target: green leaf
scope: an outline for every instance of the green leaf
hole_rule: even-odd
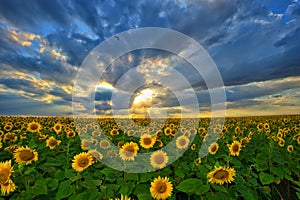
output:
[[[139,181],[138,180],[139,178],[137,173],[125,173],[124,175],[124,179],[127,180]]]
[[[32,193],[33,193],[37,195],[46,195],[48,191],[47,190],[47,186],[45,180],[38,180],[34,183],[36,184],[32,187]]]
[[[136,188],[135,188],[133,193],[136,195],[145,193],[150,194],[150,184],[140,184],[136,185]]]
[[[121,194],[129,196],[132,192],[135,186],[136,185],[132,182],[127,182],[129,183],[122,184],[119,192]]]
[[[59,186],[56,198],[56,200],[59,200],[67,197],[73,194],[74,192],[75,194],[75,189],[74,185],[71,185],[71,180],[68,180],[61,182]]]
[[[59,181],[64,179],[65,177],[65,173],[62,171],[60,170],[56,172],[54,176],[56,180],[58,180]]]
[[[56,179],[50,178],[48,178],[45,180],[48,187],[51,191],[55,190],[58,186],[58,181]]]
[[[212,184],[212,186],[211,184],[212,188],[216,190],[221,192],[228,193],[227,189],[223,186],[222,185]]]
[[[150,194],[151,193],[140,193],[142,194],[138,194],[137,196],[139,200],[152,200],[152,198]]]
[[[187,179],[183,181],[178,185],[177,185],[176,189],[178,189],[180,191],[187,193],[195,193],[199,187],[201,187],[203,185],[201,180],[200,179],[190,178],[191,179]]]
[[[197,189],[195,193],[195,194],[200,195],[204,194],[209,191],[210,187],[210,185],[203,185],[198,188]]]
[[[180,178],[184,178],[185,174],[184,171],[185,170],[179,167],[177,168],[175,168],[174,171],[175,175],[179,176]]]
[[[276,167],[272,166],[271,165],[270,170],[273,174],[277,176],[281,179],[283,179],[285,175],[284,171],[279,167]]]
[[[148,181],[152,179],[152,174],[150,173],[145,173],[138,175],[140,176],[139,181],[141,183],[147,182]]]
[[[30,174],[34,171],[35,171],[35,168],[34,167],[30,167],[27,169],[26,170],[24,173],[25,175],[29,175]]]
[[[265,185],[272,183],[274,180],[274,176],[263,172],[262,171],[259,175],[259,178],[262,184]]]

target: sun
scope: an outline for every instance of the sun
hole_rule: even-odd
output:
[[[154,93],[154,91],[148,88],[146,89],[141,91],[140,94],[137,95],[134,99],[133,104],[136,105],[142,102],[144,102],[151,101]]]

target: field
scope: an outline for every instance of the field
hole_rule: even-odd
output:
[[[180,119],[167,119],[162,127],[148,127],[149,121],[138,119],[128,122],[124,120],[100,119],[96,122],[82,121],[78,123],[71,118],[65,117],[4,117],[0,118],[0,171],[1,199],[122,199],[147,199],[276,199],[300,199],[299,161],[300,145],[300,116],[278,116],[227,118],[223,127],[217,125],[213,127],[213,132],[209,132],[210,119],[189,119],[197,121],[197,127],[180,127]],[[214,132],[218,134],[218,140],[204,147],[208,154],[200,158],[199,153],[201,147]],[[172,141],[176,141],[171,146],[173,153],[163,149]],[[139,154],[144,154],[149,157],[142,157],[139,161]]]

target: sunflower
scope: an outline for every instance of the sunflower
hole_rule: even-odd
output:
[[[191,150],[194,151],[196,148],[196,144],[194,144],[191,146]]]
[[[74,169],[78,172],[81,172],[87,168],[91,165],[93,164],[93,158],[91,154],[84,152],[81,153],[76,155],[75,155],[73,160],[72,167]]]
[[[100,148],[103,149],[108,149],[110,146],[110,142],[107,140],[101,140],[99,143]]]
[[[88,152],[91,156],[92,154],[93,160],[93,162],[98,162],[96,161],[102,160],[103,156],[101,153],[96,150],[91,150]]]
[[[31,132],[37,132],[41,129],[41,125],[37,122],[33,121],[27,125],[27,130]]]
[[[280,147],[284,147],[285,141],[284,139],[280,138],[278,140],[278,144]]]
[[[215,169],[212,171],[208,173],[207,178],[210,180],[207,180],[211,183],[216,183],[222,185],[226,182],[227,183],[232,183],[230,182],[234,181],[234,176],[236,175],[235,171],[236,172],[233,168],[225,167],[221,167],[223,166],[217,167],[215,165]]]
[[[16,142],[18,138],[14,133],[9,132],[5,134],[3,139],[5,143],[6,142]]]
[[[264,124],[263,123],[259,123],[257,126],[257,131],[260,133],[262,130],[264,126]]]
[[[14,153],[14,151],[15,151],[20,147],[17,145],[12,145],[7,147],[3,150],[10,152],[10,153]]]
[[[0,162],[0,184],[1,186],[7,183],[10,179],[10,177],[13,171],[13,167],[11,165],[11,160],[3,162]]]
[[[33,160],[34,161],[37,161],[38,159],[38,153],[34,150],[26,146],[27,147],[19,147],[14,153],[14,157],[17,163],[20,164],[24,162],[27,164],[25,165],[31,164]]]
[[[240,144],[241,142],[242,147],[245,147],[249,142],[249,138],[247,137],[245,137],[241,139]]]
[[[173,186],[172,184],[167,177],[163,178],[160,177],[160,175],[157,179],[156,177],[153,182],[151,182],[150,192],[152,197],[158,200],[164,200],[171,196],[172,194]]]
[[[70,130],[66,132],[67,138],[74,138],[76,136],[76,132],[72,130]]]
[[[164,130],[164,134],[167,136],[169,136],[171,133],[171,129],[168,127],[167,126]]]
[[[201,158],[200,157],[195,160],[195,165],[197,165],[198,166],[201,162]]]
[[[165,167],[168,162],[169,158],[167,155],[167,153],[161,150],[159,150],[154,152],[153,152],[150,157],[150,162],[153,167],[158,168],[160,169]]]
[[[120,198],[116,198],[113,200],[131,200],[131,198],[127,196],[121,194],[121,197]]]
[[[55,134],[60,134],[61,131],[63,126],[62,124],[58,122],[59,123],[57,123],[53,126],[53,130],[57,133]]]
[[[149,134],[143,134],[141,137],[140,141],[139,141],[141,146],[146,149],[149,149],[153,147],[156,141],[156,137]]]
[[[137,152],[139,149],[138,145],[136,143],[132,142],[128,143],[129,142],[125,143],[122,147],[119,152],[120,156],[122,159],[123,160],[127,161],[132,160],[134,160],[134,158],[137,154]]]
[[[179,136],[176,140],[176,147],[179,149],[184,149],[188,147],[190,141],[189,138],[183,135],[181,136]]]
[[[46,140],[46,146],[48,146],[51,150],[55,148],[55,147],[61,143],[61,141],[60,140],[56,140],[52,135],[50,138]]]
[[[118,129],[115,129],[115,128],[111,130],[110,133],[112,136],[119,135],[119,133]]]
[[[163,142],[160,140],[156,140],[155,145],[159,147],[162,147],[163,146]]]
[[[217,152],[219,147],[218,143],[215,142],[211,144],[210,145],[208,148],[209,153],[213,155],[217,153],[215,152]]]
[[[290,152],[292,152],[294,149],[293,145],[288,145],[287,147],[287,151]]]
[[[236,141],[235,141],[230,145],[228,146],[230,151],[230,154],[234,156],[239,156],[240,151],[242,146],[240,142]]]
[[[1,184],[1,191],[4,196],[6,194],[7,192],[7,194],[11,192],[15,191],[16,187],[17,188],[13,181],[10,179],[6,182],[7,183]]]

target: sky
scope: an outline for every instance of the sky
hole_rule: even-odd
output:
[[[300,114],[300,0],[207,0],[125,1],[109,0],[74,1],[2,0],[0,6],[0,115],[18,115],[69,116],[73,114],[72,96],[77,74],[84,60],[95,47],[110,38],[127,30],[148,27],[158,27],[171,29],[184,34],[198,42],[207,52],[216,65],[224,84],[226,99],[226,116],[245,116],[289,114]],[[184,110],[195,114],[178,101],[176,94],[179,90],[187,103],[190,96],[186,94],[194,90],[200,109],[200,116],[210,116],[212,107],[209,91],[203,81],[188,62],[179,56],[166,51],[151,49],[142,49],[124,54],[112,62],[94,88],[94,113],[100,116],[112,116],[115,110],[120,116],[128,113],[138,115],[146,114],[156,116],[176,116]],[[164,73],[175,69],[190,83],[189,87],[178,84],[172,89],[151,82],[156,72],[164,77]],[[128,87],[139,81],[144,81],[146,85],[131,93],[129,105],[121,101],[112,102],[112,96],[128,94]],[[178,83],[168,73],[169,83]],[[119,79],[123,80],[123,86],[118,85]],[[82,112],[89,108],[82,106]],[[123,38],[114,37],[118,40]]]

